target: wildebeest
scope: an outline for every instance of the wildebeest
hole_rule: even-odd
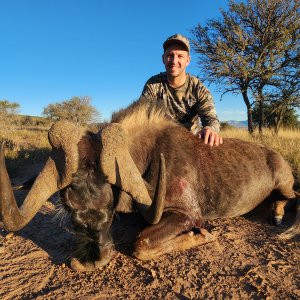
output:
[[[54,192],[61,191],[64,206],[70,211],[72,223],[78,239],[78,250],[71,261],[71,267],[76,270],[93,270],[106,264],[111,258],[114,251],[110,230],[114,211],[128,212],[139,211],[150,225],[138,235],[133,255],[143,260],[151,259],[168,252],[186,249],[211,241],[215,238],[202,227],[206,219],[235,217],[251,211],[274,191],[281,195],[281,199],[275,201],[273,213],[276,222],[280,224],[284,211],[284,207],[288,200],[295,199],[298,194],[293,189],[294,181],[290,167],[280,154],[262,145],[235,139],[225,139],[224,144],[218,147],[211,147],[166,116],[162,110],[138,102],[127,108],[113,115],[111,123],[107,124],[97,133],[92,133],[65,121],[59,121],[52,126],[49,132],[49,138],[52,148],[51,154],[45,166],[34,182],[22,206],[18,209],[5,165],[2,145],[0,169],[0,204],[2,221],[7,230],[15,231],[24,227],[34,216],[43,204]],[[289,232],[290,237],[299,230],[299,213],[295,225]]]

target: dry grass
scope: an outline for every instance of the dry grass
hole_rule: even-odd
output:
[[[17,128],[12,128],[10,129],[0,129],[0,140],[6,140],[10,145],[11,151],[13,147],[14,150],[29,149],[36,148],[38,149],[43,148],[50,148],[48,140],[48,129],[39,129],[35,128],[31,129]]]
[[[50,145],[48,141],[48,128],[29,128],[29,129],[17,127],[9,127],[11,128],[0,127],[0,141],[6,141],[6,163],[9,173],[13,176],[17,176],[20,172],[24,173],[24,169],[28,169],[32,163],[39,163],[45,161],[49,154],[51,149]]]

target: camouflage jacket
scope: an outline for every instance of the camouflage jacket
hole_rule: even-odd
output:
[[[157,101],[163,101],[163,104],[171,117],[179,122],[189,130],[196,134],[200,130],[199,116],[203,127],[208,127],[213,129],[214,131],[219,132],[220,128],[220,124],[216,114],[216,112],[212,96],[208,90],[199,79],[187,73],[187,78],[185,84],[178,88],[174,88],[170,87],[167,81],[166,73],[161,73],[150,78],[146,83],[143,89],[141,96],[150,99],[157,99]]]

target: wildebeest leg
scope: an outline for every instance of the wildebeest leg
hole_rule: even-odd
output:
[[[284,177],[280,172],[277,179],[279,183],[277,187],[278,194],[277,197],[279,196],[273,204],[272,211],[272,221],[273,221],[275,225],[279,225],[283,222],[282,221],[285,211],[285,207],[288,202],[295,199],[297,197],[296,193],[293,189],[294,180],[291,173],[290,176]]]
[[[163,214],[163,216],[158,224],[152,225],[143,230],[138,237],[135,245],[134,256],[142,260],[149,260],[161,255],[169,252],[183,250],[213,241],[215,240],[214,236],[204,229],[200,229],[200,233],[195,233],[191,230],[195,227],[195,221],[189,217],[181,213],[173,212],[168,212]]]
[[[274,202],[272,211],[272,215],[273,221],[275,224],[276,225],[280,225],[282,222],[283,217],[285,212],[284,209],[286,205],[288,202],[288,200],[282,200]]]

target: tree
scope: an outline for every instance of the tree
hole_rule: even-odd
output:
[[[0,114],[3,116],[8,115],[12,115],[17,114],[20,107],[20,105],[18,103],[10,102],[6,100],[0,100]]]
[[[265,126],[273,130],[276,135],[278,134],[280,128],[299,128],[300,124],[297,113],[295,109],[288,105],[280,105],[280,103],[276,102],[269,104],[265,103],[263,108],[265,117]],[[253,123],[258,126],[259,123],[260,109],[258,105],[255,105],[253,111]]]
[[[0,100],[0,121],[2,124],[1,123],[2,127],[4,124],[7,125],[11,124],[14,118],[11,118],[19,112],[20,105],[19,104],[14,102],[10,102],[7,100]]]
[[[222,131],[232,129],[235,127],[231,125],[227,122],[221,122],[220,126],[221,124],[221,129]]]
[[[264,121],[267,127],[272,127],[277,135],[280,128],[283,127],[296,127],[300,124],[297,119],[297,115],[295,109],[300,107],[300,78],[295,76],[289,76],[289,78],[285,80],[276,79],[276,78],[271,81],[273,88],[269,93],[265,93],[264,100],[264,105],[263,109],[264,113]],[[261,112],[262,108],[260,106],[259,113],[258,123],[260,124],[261,116]]]
[[[60,103],[50,104],[44,108],[43,113],[46,117],[54,121],[63,120],[68,120],[73,122],[79,125],[85,125],[94,121],[99,118],[100,114],[90,103],[92,98],[86,96],[84,97],[73,97],[69,100],[64,101]]]
[[[236,2],[230,0],[228,12],[221,10],[221,18],[208,20],[204,27],[199,24],[192,29],[193,36],[192,43],[193,48],[198,55],[199,69],[208,81],[216,83],[224,94],[229,92],[242,95],[244,101],[247,108],[249,132],[253,133],[252,110],[254,105],[258,105],[260,114],[259,121],[260,130],[262,130],[264,119],[263,110],[266,93],[270,94],[275,82],[284,81],[291,82],[293,78],[297,77],[297,70],[299,70],[300,58],[299,42],[300,34],[300,0],[249,0],[245,2]]]

